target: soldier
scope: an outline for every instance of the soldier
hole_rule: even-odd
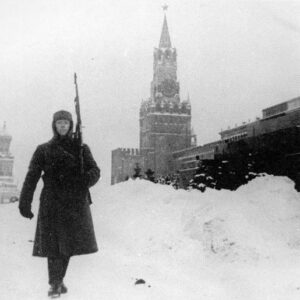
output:
[[[34,216],[31,210],[31,205],[35,189],[40,177],[42,177],[44,184],[40,197],[40,202],[33,251],[33,256],[47,257],[50,288],[47,295],[52,297],[68,291],[63,282],[69,262],[70,256],[93,253],[98,251],[90,208],[91,200],[89,190],[100,178],[100,171],[87,145],[83,144],[83,168],[84,172],[80,172],[78,155],[79,147],[73,138],[73,122],[71,113],[62,110],[55,113],[53,117],[52,127],[54,135],[50,141],[38,146],[32,157],[22,189],[20,197],[19,209],[22,216],[30,219]]]

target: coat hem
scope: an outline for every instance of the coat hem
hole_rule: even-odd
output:
[[[92,254],[98,252],[98,249],[96,249],[86,252],[75,252],[71,254],[66,255],[69,256],[71,256],[69,257],[74,256],[85,255]],[[33,253],[32,256],[37,257],[51,257],[51,255],[47,254],[37,254]]]

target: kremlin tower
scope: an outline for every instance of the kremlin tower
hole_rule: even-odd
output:
[[[180,85],[177,79],[177,51],[172,45],[168,27],[166,13],[164,15],[163,25],[158,48],[154,48],[153,73],[153,78],[151,83],[150,98],[142,103],[140,110],[140,150],[144,158],[144,169],[150,169],[154,171],[156,175],[165,175],[174,173],[175,171],[173,164],[172,153],[176,151],[194,146],[196,142],[196,138],[193,134],[191,128],[191,107],[189,99],[181,102],[180,95]]]
[[[125,180],[133,176],[135,166],[139,166],[144,174],[149,169],[154,173],[156,177],[173,174],[177,171],[174,162],[173,156],[174,152],[196,146],[196,137],[193,133],[191,127],[191,111],[190,98],[181,102],[180,95],[180,86],[177,76],[177,49],[172,44],[169,32],[166,14],[167,6],[164,6],[164,15],[163,24],[158,47],[154,49],[153,58],[153,77],[150,86],[150,96],[147,100],[142,101],[139,114],[139,125],[140,129],[139,138],[139,149],[134,149],[118,148],[112,151],[111,185]]]
[[[17,186],[14,182],[13,175],[13,168],[14,158],[9,150],[12,137],[7,132],[6,127],[6,123],[4,123],[3,127],[0,131],[0,203],[7,201],[5,200],[12,201],[17,200],[18,196]]]

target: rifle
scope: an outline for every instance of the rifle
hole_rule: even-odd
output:
[[[74,79],[75,89],[76,95],[74,100],[75,104],[75,108],[77,119],[76,127],[74,135],[74,139],[78,146],[79,151],[78,155],[79,159],[80,175],[84,173],[83,164],[83,150],[82,131],[82,124],[80,110],[79,96],[78,92],[77,77],[76,73],[74,73]]]

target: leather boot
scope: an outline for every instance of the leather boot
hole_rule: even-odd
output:
[[[52,298],[55,298],[60,297],[61,291],[61,284],[59,283],[55,283],[57,284],[52,284],[51,283],[50,288],[48,292],[48,296]]]
[[[61,293],[63,294],[67,293],[68,290],[64,283],[62,281],[61,286]]]

